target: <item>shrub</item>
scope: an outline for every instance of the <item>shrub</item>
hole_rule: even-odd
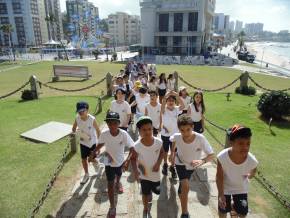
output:
[[[34,98],[33,92],[30,90],[25,90],[23,91],[21,96],[22,100],[26,101],[29,100],[33,100]]]
[[[273,92],[269,92],[262,94],[259,100],[257,107],[258,109],[261,113],[263,117],[268,118],[266,119],[272,118],[276,120],[281,120],[285,116],[290,116],[290,96],[288,93],[280,91],[271,91]]]
[[[255,95],[256,93],[256,89],[254,87],[248,86],[250,87],[238,87],[235,89],[235,93],[245,95]]]

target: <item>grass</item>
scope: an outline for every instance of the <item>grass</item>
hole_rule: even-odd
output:
[[[20,133],[52,120],[71,123],[75,115],[74,110],[75,102],[81,99],[87,100],[93,108],[96,104],[96,98],[86,96],[95,96],[105,89],[105,82],[101,85],[86,91],[74,93],[63,93],[45,88],[41,89],[40,99],[36,101],[18,103],[20,92],[4,100],[0,104],[1,115],[0,136],[1,137],[0,148],[1,155],[0,160],[0,172],[3,177],[0,184],[0,217],[26,217],[34,204],[39,198],[55,167],[57,162],[60,158],[66,143],[65,139],[49,145],[27,141],[19,137]],[[290,186],[288,176],[290,172],[288,167],[290,163],[289,123],[283,124],[275,123],[272,128],[275,136],[269,132],[267,124],[260,119],[256,107],[258,96],[250,97],[232,94],[231,101],[227,102],[224,92],[233,92],[238,83],[219,93],[206,93],[205,96],[207,109],[206,116],[210,119],[225,127],[229,127],[235,123],[242,123],[251,127],[254,133],[251,150],[256,156],[260,163],[259,168],[265,175],[278,189],[290,199]],[[222,67],[163,65],[157,67],[159,73],[164,72],[168,73],[176,69],[185,80],[196,86],[212,89],[222,87],[240,75],[240,71]],[[0,96],[14,90],[28,80],[31,74],[35,74],[40,81],[45,82],[51,81],[52,73],[52,65],[57,62],[43,62],[1,72],[0,73]],[[72,157],[61,172],[55,185],[40,212],[39,217],[44,217],[57,207],[62,196],[67,190],[66,188],[80,168],[80,161],[79,154]],[[259,184],[253,179],[250,197],[251,208],[257,213],[264,213],[269,217],[289,217],[289,213]],[[71,64],[88,66],[93,78],[87,81],[71,80],[62,77],[60,82],[49,84],[56,87],[72,89],[85,87],[101,79],[109,72],[116,74],[124,65],[119,64],[88,62],[68,62]],[[253,78],[267,88],[276,89],[284,89],[290,86],[289,79],[285,79],[258,74],[252,74]],[[223,133],[208,125],[211,131],[223,142],[225,137]],[[222,148],[206,133],[217,153]],[[96,117],[101,123],[104,114]],[[109,101],[105,102],[103,112],[108,106]]]

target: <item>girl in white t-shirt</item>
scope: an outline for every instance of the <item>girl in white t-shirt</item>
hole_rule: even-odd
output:
[[[218,154],[217,158],[218,160],[216,177],[216,181],[218,192],[218,198],[219,218],[226,218],[228,213],[234,209],[239,217],[246,217],[248,212],[248,202],[249,180],[253,178],[255,175],[258,163],[254,155],[249,152],[250,148],[252,134],[251,129],[240,125],[235,125],[230,132],[229,138],[231,146],[230,148],[225,149]],[[233,198],[233,206],[231,202]]]
[[[205,106],[204,102],[203,93],[200,91],[196,91],[193,96],[193,103],[192,103],[188,106],[187,113],[189,115],[190,115],[194,123],[194,131],[198,133],[203,133],[204,131],[205,126],[204,120]]]
[[[162,101],[161,110],[161,138],[163,142],[163,148],[165,152],[164,159],[164,163],[162,171],[163,174],[166,175],[168,174],[167,169],[168,171],[168,162],[167,160],[169,148],[171,148],[170,136],[178,132],[177,121],[178,117],[180,113],[184,108],[184,105],[179,96],[178,93],[177,93],[173,91],[169,91],[171,92],[167,93]],[[175,169],[173,164],[170,168],[171,174],[172,174],[172,178],[176,179],[176,174]],[[179,106],[176,106],[176,99],[179,103]]]
[[[150,102],[150,97],[148,93],[147,94],[147,89],[144,87],[143,87],[139,89],[139,94],[136,95],[136,99],[131,105],[131,107],[135,105],[137,105],[137,113],[136,111],[137,120],[140,116],[144,116],[145,114],[145,109],[146,105]]]
[[[147,85],[149,90],[156,91],[157,91],[158,87],[158,83],[156,77],[154,76],[152,76],[149,81]]]
[[[167,80],[167,90],[170,91],[175,91],[175,83],[176,79],[175,81],[173,74],[169,74]]]
[[[153,124],[153,134],[156,138],[160,130],[160,119],[161,105],[158,101],[158,96],[157,91],[150,90],[149,92],[150,98],[150,103],[147,104],[145,110],[145,116],[149,116],[152,120]]]
[[[188,108],[191,103],[192,99],[189,95],[185,86],[181,86],[179,89],[179,95],[184,104],[185,108],[182,113],[183,114],[187,114],[187,112]]]
[[[166,78],[165,73],[161,73],[159,77],[158,90],[159,97],[159,101],[161,104],[163,99],[166,94],[167,88],[167,82]]]
[[[177,123],[180,133],[175,133],[170,139],[172,143],[172,152],[170,158],[171,164],[176,166],[176,170],[180,181],[178,192],[181,203],[182,213],[181,217],[189,217],[188,210],[187,206],[188,206],[189,181],[194,170],[199,167],[205,163],[210,161],[214,158],[214,154],[213,150],[208,141],[202,134],[197,133],[193,131],[193,122],[190,116],[186,114],[179,116]],[[205,156],[202,156],[204,152]]]

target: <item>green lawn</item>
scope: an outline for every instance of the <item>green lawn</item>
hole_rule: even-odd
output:
[[[1,141],[0,146],[0,172],[2,176],[0,186],[0,217],[26,217],[34,204],[39,198],[55,167],[57,162],[60,158],[66,143],[64,139],[50,145],[30,142],[19,137],[20,133],[52,120],[72,123],[75,113],[75,103],[80,99],[88,100],[93,111],[96,104],[96,98],[87,96],[95,96],[105,89],[105,83],[86,91],[74,93],[63,93],[45,88],[41,89],[40,100],[19,103],[20,93],[0,101],[1,119],[0,132]],[[225,127],[229,127],[235,123],[240,123],[250,126],[253,130],[252,151],[260,162],[259,168],[276,187],[290,199],[290,188],[289,179],[290,171],[289,167],[290,161],[289,124],[274,124],[273,129],[275,136],[269,132],[267,124],[262,121],[256,108],[258,96],[249,97],[232,94],[230,103],[226,101],[225,92],[233,92],[238,83],[220,93],[206,93],[205,98],[207,110],[206,115],[209,119]],[[159,73],[163,72],[169,73],[176,69],[185,80],[196,86],[212,89],[221,87],[239,76],[241,71],[220,67],[194,66],[164,65],[156,67]],[[35,74],[40,81],[45,82],[50,81],[52,76],[52,65],[55,63],[59,64],[64,62],[41,62],[41,63],[25,66],[0,73],[0,96],[14,90],[28,80],[31,74]],[[49,196],[40,212],[39,217],[44,217],[57,207],[62,196],[66,192],[66,188],[80,168],[80,161],[79,154],[73,156],[63,169]],[[254,179],[251,188],[251,209],[258,213],[264,213],[270,217],[289,217],[289,213],[259,184]],[[72,89],[84,87],[102,79],[108,71],[116,75],[123,66],[122,64],[100,63],[92,62],[69,62],[69,64],[88,66],[93,76],[89,81],[72,80],[63,77],[60,82],[49,84],[56,87]],[[290,87],[290,80],[258,74],[252,74],[253,78],[267,88],[276,89],[283,89]],[[223,133],[208,125],[211,131],[223,142],[225,137]],[[222,148],[206,133],[217,152]],[[102,122],[104,114],[97,117],[98,121]],[[108,106],[109,100],[104,105],[104,112]]]

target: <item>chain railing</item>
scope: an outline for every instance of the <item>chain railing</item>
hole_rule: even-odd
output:
[[[8,97],[18,92],[27,86],[30,82],[31,81],[27,81],[27,82],[22,85],[22,86],[11,92],[7,94],[0,96],[0,99],[3,99]]]
[[[59,88],[51,86],[46,83],[44,83],[38,80],[38,82],[41,88],[41,86],[43,86],[47,88],[59,91],[66,92],[77,92],[87,90],[92,88],[98,85],[106,80],[106,77],[103,78],[97,82],[93,84],[83,88],[75,89],[67,89]]]
[[[290,211],[290,202],[284,195],[280,193],[276,187],[263,175],[261,171],[257,170],[257,173],[254,178],[261,184],[262,184],[264,188],[274,196],[282,205],[283,206]],[[220,130],[221,131],[228,131],[223,127],[218,125],[214,122],[211,121],[207,119],[205,120],[212,125],[214,127]],[[223,147],[224,147],[224,144],[220,142],[214,134],[213,135],[211,131],[208,130],[210,129],[206,127],[206,129],[209,134],[217,143]]]
[[[290,88],[288,88],[280,90],[274,90],[264,87],[258,83],[250,76],[249,77],[250,81],[254,83],[253,84],[262,89],[266,91],[282,91],[282,92],[286,91],[290,91]]]
[[[227,84],[224,86],[220,88],[214,89],[207,89],[195,86],[186,81],[184,78],[179,75],[178,78],[184,83],[188,86],[194,89],[200,90],[206,92],[217,92],[225,89],[231,86],[237,82],[238,81],[239,81],[241,76],[240,76],[228,84]]]
[[[68,141],[61,158],[58,163],[56,168],[55,168],[54,172],[41,196],[37,203],[32,209],[30,215],[29,213],[29,217],[34,218],[35,216],[38,212],[40,208],[43,204],[49,193],[57,177],[64,165],[68,154],[69,154],[70,144],[69,137],[67,137],[67,139]]]

